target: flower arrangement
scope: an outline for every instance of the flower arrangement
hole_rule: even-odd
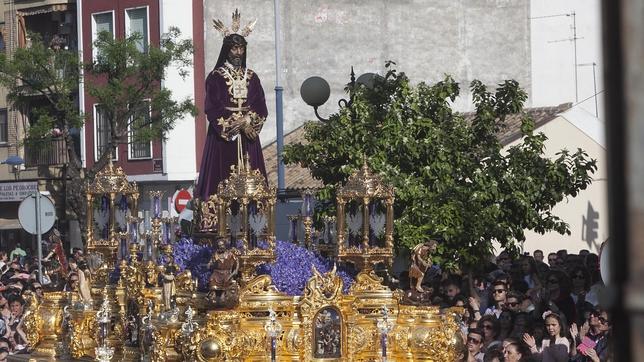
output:
[[[308,279],[313,275],[312,270],[312,265],[321,273],[325,273],[331,270],[333,266],[332,261],[323,258],[309,250],[298,245],[284,241],[276,241],[276,259],[275,263],[260,266],[258,272],[261,274],[269,274],[278,290],[289,295],[301,295]],[[353,277],[343,268],[338,268],[337,274],[342,278],[344,285],[345,294],[354,281]]]
[[[333,263],[300,246],[284,241],[276,241],[276,261],[271,264],[266,264],[258,267],[258,274],[266,274],[270,275],[277,289],[289,295],[301,295],[307,281],[312,275],[312,266],[322,273],[326,273],[332,269]],[[196,244],[189,238],[182,238],[173,246],[174,260],[181,270],[189,269],[198,280],[198,289],[202,291],[207,290],[208,282],[211,272],[207,266],[213,252],[213,248]],[[355,280],[345,269],[339,268],[337,272],[344,282],[344,292],[346,293]]]
[[[181,271],[186,269],[190,270],[192,274],[198,281],[198,290],[202,291],[206,291],[208,287],[208,283],[211,272],[207,266],[212,256],[213,251],[212,247],[195,244],[191,238],[182,238],[173,245],[173,249],[174,261],[179,267]]]

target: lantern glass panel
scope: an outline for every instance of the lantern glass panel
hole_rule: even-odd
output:
[[[130,214],[131,204],[126,195],[122,194],[117,194],[115,200],[115,226],[116,232],[125,232],[127,229],[127,219]]]
[[[360,245],[362,241],[363,229],[363,205],[356,200],[353,199],[347,202],[345,207],[346,213],[345,218],[346,226],[346,236],[349,247],[356,247]]]
[[[95,240],[107,240],[109,237],[110,213],[111,213],[110,198],[106,195],[101,195],[95,198],[92,206],[93,220],[93,233],[92,238]]]
[[[258,247],[264,249],[268,247],[266,240],[268,229],[268,217],[265,203],[258,201],[251,201],[248,205],[248,244],[250,249],[256,248]]]
[[[241,206],[237,200],[232,200],[228,206],[226,210],[226,218],[227,234],[230,238],[230,246],[235,247],[241,247],[242,231],[242,213],[239,206]]]
[[[373,247],[385,247],[386,216],[386,204],[381,200],[372,200],[369,204],[369,218],[370,216],[369,225],[370,229],[369,234],[369,245]]]

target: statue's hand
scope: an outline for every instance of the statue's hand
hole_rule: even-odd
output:
[[[245,128],[246,121],[246,117],[241,115],[237,113],[236,113],[231,116],[231,122],[230,124],[231,130],[235,130],[237,132]]]
[[[242,119],[241,129],[244,133],[250,140],[254,140],[257,136],[257,132],[253,127],[251,121],[250,115],[247,114],[246,113]]]
[[[257,138],[257,132],[251,127],[249,127],[246,131],[245,133],[249,139],[254,140]]]

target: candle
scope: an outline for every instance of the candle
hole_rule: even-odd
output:
[[[133,243],[137,243],[138,241],[139,233],[138,220],[135,218],[130,218],[130,222],[128,224],[128,230],[130,237],[130,242]]]
[[[146,247],[145,260],[148,261],[153,260],[153,244],[154,244],[151,237],[147,237],[146,240]]]
[[[120,259],[123,260],[127,259],[128,253],[128,249],[127,244],[128,246],[127,238],[123,237],[122,237],[120,241]]]
[[[310,190],[309,192],[308,190],[302,193],[302,203],[303,201],[301,213],[306,217],[311,217],[313,214],[313,195]]]
[[[307,204],[306,215],[307,217],[311,217],[313,213],[312,210],[312,196],[311,194],[307,194],[306,196],[307,200]]]
[[[160,197],[157,195],[156,194],[153,198],[153,212],[154,218],[160,218],[161,216],[161,204]]]
[[[170,242],[175,242],[176,240],[176,226],[175,224],[176,218],[174,217],[171,218],[169,235],[170,239]]]
[[[170,233],[169,229],[170,227],[169,222],[165,221],[162,226],[162,241],[165,245],[166,244],[170,242]]]

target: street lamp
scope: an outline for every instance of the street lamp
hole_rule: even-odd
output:
[[[5,160],[0,163],[3,164],[7,164],[13,166],[13,168],[15,175],[15,179],[18,180],[20,168],[20,166],[24,164],[25,162],[22,158],[16,155],[11,155],[13,156],[10,156]]]
[[[302,83],[300,90],[301,97],[309,106],[313,107],[316,117],[321,121],[327,122],[329,120],[320,116],[318,112],[318,107],[326,103],[330,95],[330,88],[329,84],[324,78],[317,76],[311,76]],[[373,87],[377,75],[374,73],[367,73],[363,74],[356,79],[353,67],[351,67],[351,78],[350,82],[347,86],[349,94],[349,100],[345,99],[340,99],[338,102],[338,106],[351,108],[353,101],[353,92],[356,84],[361,84],[369,88]],[[353,110],[352,112],[352,118],[354,118]]]

